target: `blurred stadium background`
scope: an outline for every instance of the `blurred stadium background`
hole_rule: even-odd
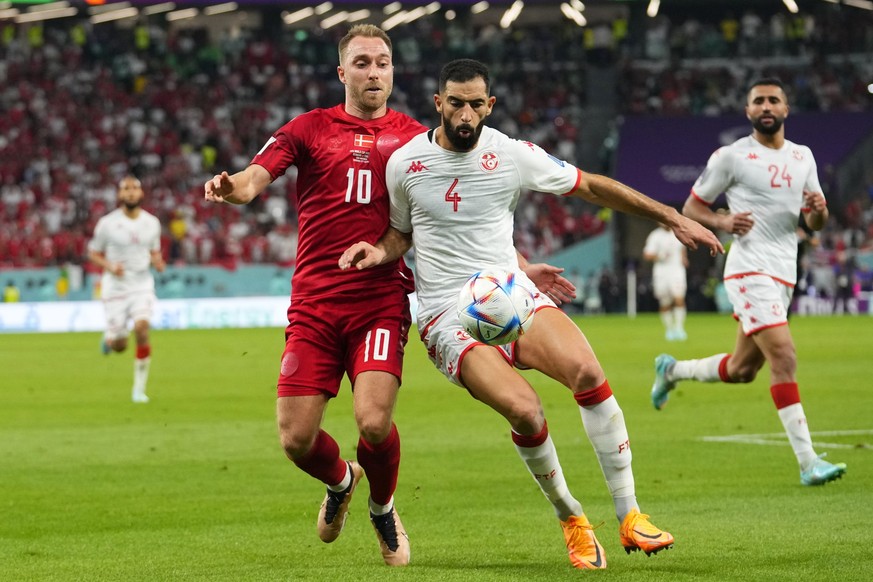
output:
[[[188,301],[198,298],[275,297],[278,322],[262,312],[239,318],[239,324],[282,325],[296,250],[295,177],[292,171],[252,204],[241,208],[205,204],[201,185],[218,170],[241,170],[274,130],[304,110],[335,105],[344,97],[336,76],[336,43],[353,22],[373,22],[388,30],[395,44],[395,89],[390,105],[431,126],[437,122],[431,105],[440,66],[453,57],[478,57],[493,68],[498,105],[489,123],[508,134],[528,139],[585,170],[610,175],[666,203],[680,207],[711,151],[749,131],[741,109],[748,81],[762,75],[778,75],[789,87],[792,110],[786,137],[813,148],[833,216],[828,228],[814,237],[800,234],[802,276],[796,309],[804,313],[869,312],[873,286],[873,4],[868,0],[607,0],[556,2],[111,2],[0,2],[0,282],[6,302],[20,305],[0,305],[0,331],[39,329],[48,305],[84,303],[99,296],[98,278],[86,262],[85,245],[98,218],[115,206],[116,181],[128,171],[141,177],[147,206],[164,224],[163,250],[170,267],[157,281],[158,298]],[[530,259],[564,266],[581,291],[575,312],[655,311],[647,267],[640,259],[644,238],[653,225],[581,203],[533,193],[523,197],[516,214],[516,246]],[[692,252],[688,304],[695,311],[724,310],[719,287],[721,261]],[[156,327],[180,326],[164,314]],[[98,308],[84,319],[103,317]]]

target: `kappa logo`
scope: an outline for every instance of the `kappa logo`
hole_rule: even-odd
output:
[[[758,159],[758,155],[755,153],[753,152],[748,154],[747,159],[751,160],[755,160]]]
[[[416,173],[430,170],[424,164],[417,160],[411,163],[406,173]]]

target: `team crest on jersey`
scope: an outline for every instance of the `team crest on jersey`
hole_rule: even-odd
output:
[[[792,155],[796,160],[801,161],[805,158],[804,157],[801,151],[796,149],[792,151]]]
[[[390,134],[380,135],[376,141],[376,147],[379,153],[388,158],[400,145],[400,139],[397,135]]]
[[[328,142],[328,151],[337,151],[342,149],[342,145],[343,141],[341,137],[336,136],[329,139]]]
[[[499,165],[499,158],[496,153],[489,151],[484,151],[480,157],[479,164],[482,169],[486,172],[493,172],[497,170]]]
[[[467,340],[471,339],[471,336],[464,330],[457,330],[455,333],[455,337],[456,341],[463,342],[467,341]]]

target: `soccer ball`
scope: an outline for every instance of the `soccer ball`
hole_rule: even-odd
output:
[[[529,328],[533,320],[535,309],[532,291],[517,280],[515,274],[497,269],[488,269],[479,272],[470,277],[463,286],[458,297],[458,316],[464,328],[477,340],[489,345],[505,345],[513,342]]]

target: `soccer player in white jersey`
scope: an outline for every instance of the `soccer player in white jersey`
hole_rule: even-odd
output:
[[[121,206],[100,219],[96,225],[93,238],[88,244],[89,260],[102,269],[101,294],[106,316],[106,328],[101,346],[104,354],[126,351],[129,333],[128,324],[132,321],[136,344],[132,398],[134,403],[148,403],[146,391],[150,362],[149,324],[155,300],[154,280],[149,267],[161,272],[166,268],[160,249],[161,224],[156,217],[141,208],[144,194],[139,178],[127,175],[118,184],[118,198]]]
[[[709,227],[734,234],[725,265],[724,281],[738,327],[733,353],[713,355],[702,359],[679,361],[667,354],[658,355],[655,362],[656,376],[651,395],[655,409],[661,409],[679,380],[692,380],[706,382],[747,383],[755,379],[765,362],[769,363],[771,395],[800,467],[801,482],[805,485],[820,485],[841,477],[847,468],[843,463],[831,464],[815,454],[799,394],[796,373],[796,353],[787,318],[796,278],[796,229],[799,214],[813,231],[822,229],[829,215],[810,148],[785,140],[784,121],[790,109],[781,81],[772,77],[754,81],[747,95],[746,114],[752,125],[752,134],[718,150],[711,156],[703,173],[696,181],[683,209],[686,215]],[[729,213],[716,213],[710,208],[723,191],[726,195]]]
[[[629,440],[623,416],[599,363],[581,330],[544,293],[536,292],[537,315],[528,331],[513,344],[496,348],[477,342],[464,331],[455,311],[459,290],[470,275],[488,266],[508,270],[531,286],[519,265],[512,239],[514,210],[522,189],[569,195],[668,224],[686,245],[706,245],[714,252],[722,248],[715,236],[699,224],[621,184],[603,176],[585,174],[529,142],[515,140],[483,124],[494,104],[487,67],[476,61],[465,59],[449,62],[441,72],[435,103],[442,125],[416,137],[395,152],[388,162],[386,178],[391,198],[391,226],[375,245],[363,241],[351,246],[339,259],[340,268],[370,268],[396,259],[414,244],[419,333],[434,364],[452,381],[508,419],[515,448],[560,520],[571,562],[578,569],[606,568],[606,558],[579,501],[568,490],[538,395],[513,366],[536,369],[566,385],[571,390],[612,495],[619,524],[620,541],[628,552],[640,549],[650,554],[672,546],[673,536],[651,524],[636,502]]]
[[[648,235],[643,251],[643,258],[653,263],[652,279],[653,283],[653,293],[659,304],[659,313],[665,328],[665,336],[668,341],[683,341],[688,338],[684,328],[686,313],[685,295],[687,290],[686,269],[688,263],[686,248],[675,236],[666,225],[661,225]]]

